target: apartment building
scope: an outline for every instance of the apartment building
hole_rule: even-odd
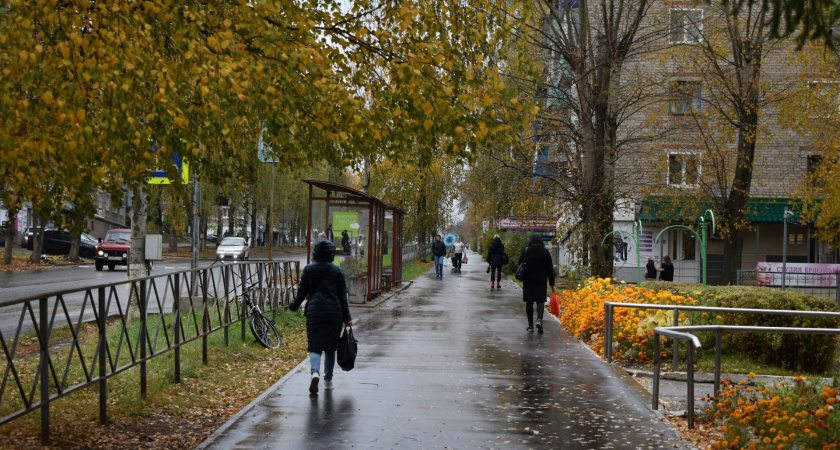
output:
[[[702,247],[695,232],[699,232],[698,218],[705,214],[707,226],[708,283],[715,284],[722,280],[723,239],[711,230],[712,214],[720,225],[722,198],[729,194],[737,163],[738,117],[734,117],[732,89],[744,88],[743,58],[732,58],[733,47],[744,52],[761,52],[761,69],[757,87],[758,130],[753,135],[756,143],[740,270],[756,270],[757,264],[782,262],[783,256],[788,263],[840,263],[839,253],[815,238],[813,227],[799,215],[800,204],[794,198],[798,186],[819,161],[818,142],[814,142],[800,122],[819,118],[838,112],[837,74],[809,63],[809,48],[799,51],[793,42],[768,39],[769,29],[757,34],[759,17],[743,11],[739,28],[727,21],[719,4],[703,2],[658,1],[651,3],[637,37],[637,49],[622,68],[620,105],[629,105],[620,120],[619,141],[626,143],[617,153],[615,182],[618,207],[614,215],[615,229],[626,231],[610,238],[615,250],[614,272],[619,279],[637,281],[636,246],[643,266],[650,255],[660,262],[667,254],[675,264],[675,281],[701,282]],[[739,46],[733,46],[729,34],[738,28]],[[826,67],[837,64],[835,56],[825,54]],[[561,262],[573,263],[571,256],[561,250]],[[685,225],[695,231],[682,228],[665,229],[671,225]],[[570,235],[561,246],[575,240]]]

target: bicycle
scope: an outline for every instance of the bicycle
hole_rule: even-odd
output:
[[[252,333],[259,343],[265,347],[273,349],[279,347],[282,343],[282,338],[273,321],[264,316],[258,305],[253,302],[250,297],[250,292],[253,287],[253,285],[243,290],[243,301],[249,312],[249,326]]]

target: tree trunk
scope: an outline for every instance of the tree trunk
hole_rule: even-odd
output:
[[[79,260],[79,256],[81,240],[81,234],[73,234],[72,239],[71,247],[68,256],[68,260],[75,262]]]
[[[169,231],[169,250],[172,252],[176,252],[177,250],[178,241],[178,237],[176,229],[174,225],[171,225]]]
[[[236,205],[231,201],[229,202],[228,217],[228,230],[229,236],[236,236],[235,225]]]
[[[149,275],[149,266],[145,258],[145,238],[147,234],[147,205],[148,199],[145,185],[141,185],[133,191],[132,211],[131,242],[128,260],[128,277],[131,279],[143,278]],[[133,319],[139,317],[139,303],[140,299],[137,295],[139,291],[132,290],[129,298],[128,313],[128,317]]]
[[[18,210],[11,207],[10,206],[8,211],[9,217],[9,224],[6,229],[6,232],[4,237],[5,241],[4,258],[4,264],[8,265],[12,265],[12,259],[14,239],[16,232],[17,222],[15,219],[18,213]]]
[[[251,219],[250,223],[251,233],[251,237],[248,243],[251,248],[255,247],[255,244],[257,236],[257,208],[256,201],[252,199],[251,210]]]
[[[30,258],[30,262],[35,263],[39,263],[42,255],[43,239],[43,226],[44,220],[37,214],[33,216],[33,237],[32,235],[33,242],[33,249]]]

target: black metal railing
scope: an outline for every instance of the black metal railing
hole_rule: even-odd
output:
[[[60,291],[0,303],[0,318],[17,318],[0,322],[0,346],[4,354],[0,387],[0,425],[40,409],[42,445],[49,445],[49,408],[51,402],[91,385],[99,384],[100,423],[107,423],[107,384],[109,378],[134,367],[139,367],[141,397],[147,394],[147,362],[169,351],[173,351],[174,381],[181,381],[181,346],[201,339],[203,363],[208,363],[208,336],[223,330],[225,346],[229,343],[229,329],[239,321],[241,338],[245,339],[248,313],[242,300],[243,291],[248,288],[252,300],[272,317],[293,300],[299,280],[300,268],[298,261],[257,262],[224,264],[72,290]],[[95,346],[83,345],[79,333],[95,326],[98,339]]]

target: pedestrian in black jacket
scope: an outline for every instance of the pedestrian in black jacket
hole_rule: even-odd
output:
[[[519,259],[519,264],[525,263],[525,278],[523,282],[523,300],[526,305],[526,313],[528,320],[528,326],[527,331],[534,331],[533,315],[535,302],[537,307],[537,329],[539,333],[543,333],[542,319],[544,314],[544,305],[547,297],[546,284],[550,285],[552,294],[555,293],[555,277],[551,255],[545,247],[540,235],[532,234],[528,245],[522,252]]]
[[[334,244],[324,238],[317,242],[313,251],[313,262],[304,268],[294,302],[288,307],[292,311],[296,311],[307,297],[309,299],[303,313],[306,317],[308,348],[310,355],[311,372],[310,393],[317,394],[320,376],[321,352],[325,354],[324,370],[325,390],[333,389],[332,379],[336,356],[337,344],[342,328],[342,323],[348,326],[353,325],[347,299],[347,290],[343,270],[338,266],[333,264],[336,249]]]
[[[488,260],[489,268],[488,270],[491,274],[491,288],[501,289],[502,268],[506,262],[505,247],[501,240],[499,235],[495,235],[488,249]]]
[[[441,278],[442,280],[444,259],[446,254],[446,248],[445,244],[441,240],[441,236],[437,234],[435,240],[431,247],[432,252],[435,262],[436,278]]]
[[[674,266],[669,255],[664,255],[664,261],[662,265],[660,277],[660,281],[673,281],[674,277]]]

